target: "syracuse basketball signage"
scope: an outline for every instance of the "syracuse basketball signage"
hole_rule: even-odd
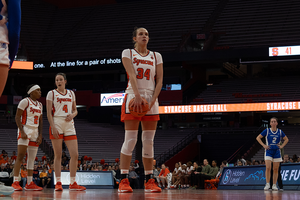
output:
[[[159,109],[159,113],[162,114],[167,114],[188,113],[200,113],[221,112],[237,112],[258,111],[270,111],[291,110],[300,110],[300,102],[274,102],[270,103],[251,103],[229,104],[218,104],[196,105],[190,105],[160,106]]]
[[[125,95],[125,93],[102,93],[100,99],[100,106],[121,106],[123,102]]]

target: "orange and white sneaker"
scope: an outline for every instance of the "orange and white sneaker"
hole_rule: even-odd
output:
[[[39,191],[43,190],[43,188],[38,186],[32,181],[29,185],[27,184],[26,183],[25,190],[28,191]]]
[[[12,187],[13,187],[15,191],[22,191],[23,190],[21,186],[19,185],[19,181],[15,181],[12,185]]]
[[[63,191],[62,184],[61,182],[57,182],[55,186],[55,191]]]
[[[74,183],[69,185],[69,190],[82,191],[86,190],[86,188],[77,184],[75,181]]]
[[[153,179],[149,179],[147,183],[145,185],[145,192],[157,192],[157,193],[161,192],[161,188],[160,188],[155,184],[155,180]]]
[[[128,178],[124,178],[126,179],[122,179],[119,185],[118,192],[121,193],[129,193],[133,192],[132,187],[131,189],[130,184]]]

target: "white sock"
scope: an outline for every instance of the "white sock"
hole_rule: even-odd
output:
[[[61,177],[56,177],[56,182],[61,182]]]
[[[14,182],[18,181],[19,179],[19,177],[18,176],[14,176]]]
[[[123,169],[119,170],[121,171],[121,174],[129,174],[129,170],[127,169],[128,170]]]
[[[70,184],[73,184],[75,182],[76,178],[77,177],[70,177]]]
[[[27,183],[28,185],[32,182],[33,176],[28,176],[27,179]]]
[[[153,174],[153,170],[145,170],[144,173],[146,175]]]

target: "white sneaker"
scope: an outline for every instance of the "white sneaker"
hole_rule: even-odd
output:
[[[4,184],[0,184],[0,195],[9,195],[13,193],[14,192],[14,188],[13,187],[5,186]]]
[[[267,182],[264,188],[265,191],[270,189],[270,184],[268,183]]]
[[[285,191],[282,189],[278,190],[281,191]]]
[[[278,189],[275,183],[274,185],[273,183],[272,190],[277,191],[278,191]]]

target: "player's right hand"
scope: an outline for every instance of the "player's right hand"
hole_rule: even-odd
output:
[[[26,135],[24,131],[21,131],[21,138],[24,139],[28,139],[27,133]]]
[[[138,113],[141,111],[142,111],[142,106],[141,106],[144,101],[140,95],[136,95],[133,102],[133,106],[134,106],[133,110]]]
[[[54,127],[51,127],[53,136],[56,140],[57,139],[59,138],[59,134],[58,130]]]
[[[267,150],[271,149],[270,148],[270,146],[266,145],[262,146]]]
[[[8,20],[5,16],[1,15],[0,18],[3,18],[0,20],[0,24],[1,26],[7,23],[8,21]]]

